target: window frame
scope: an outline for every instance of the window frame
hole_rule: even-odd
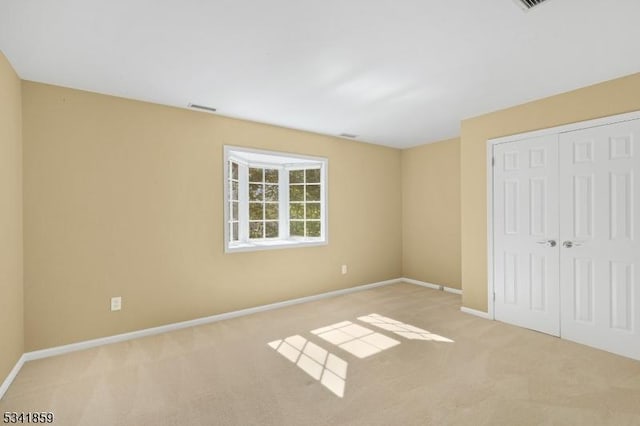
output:
[[[224,145],[223,166],[223,227],[224,249],[225,253],[229,253],[275,249],[328,245],[328,158],[277,151],[270,151],[238,146]],[[290,236],[289,197],[289,170],[320,169],[320,237],[310,237]],[[279,238],[251,239],[249,235],[250,218],[249,207],[249,171],[251,167],[278,170],[278,186]],[[238,163],[238,241],[230,241],[232,231],[231,218],[231,187],[229,171],[231,161]]]

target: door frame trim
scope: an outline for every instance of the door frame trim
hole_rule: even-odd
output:
[[[543,129],[520,133],[488,139],[486,143],[487,197],[487,314],[489,319],[495,320],[494,289],[494,259],[493,222],[494,218],[493,205],[493,196],[494,170],[493,165],[494,151],[494,147],[499,144],[519,141],[543,136],[554,135],[601,126],[640,119],[640,111],[634,111],[625,113],[565,124]]]

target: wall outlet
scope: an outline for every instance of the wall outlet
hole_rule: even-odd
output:
[[[119,297],[112,297],[111,300],[111,311],[118,311],[122,309],[122,298],[118,296]]]
[[[347,274],[348,270],[348,268],[346,264],[345,264],[341,266],[341,273],[343,274]]]

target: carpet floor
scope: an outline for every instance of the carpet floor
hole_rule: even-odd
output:
[[[0,403],[0,412],[54,412],[56,425],[369,425],[640,425],[640,362],[514,326],[482,319],[460,312],[460,296],[403,283],[397,284],[144,338],[123,342],[26,363]]]

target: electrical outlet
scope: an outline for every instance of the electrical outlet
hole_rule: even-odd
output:
[[[122,298],[118,296],[119,297],[112,297],[111,300],[111,311],[118,311],[122,309]]]
[[[345,264],[341,266],[341,273],[343,274],[347,274],[348,270],[348,268],[346,264]]]

